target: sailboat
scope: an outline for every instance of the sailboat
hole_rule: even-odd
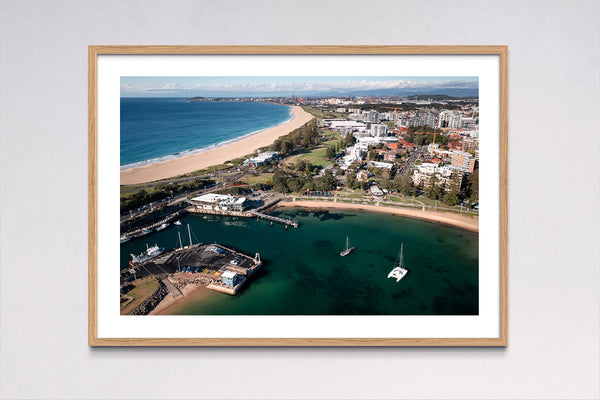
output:
[[[356,247],[350,247],[349,237],[347,236],[346,244],[346,248],[341,253],[340,251],[340,256],[345,256],[351,253],[355,248]]]
[[[396,278],[397,282],[404,278],[408,271],[404,268],[403,251],[403,243],[402,243],[400,252],[396,261],[395,266],[390,272],[388,275],[388,278]]]

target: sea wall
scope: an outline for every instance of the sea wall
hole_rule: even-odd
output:
[[[169,292],[169,291],[163,282],[159,280],[159,287],[150,297],[140,304],[137,308],[132,311],[129,315],[146,315],[150,313],[166,296]]]

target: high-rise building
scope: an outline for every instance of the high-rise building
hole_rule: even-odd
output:
[[[381,124],[374,124],[372,125],[371,126],[371,135],[376,137],[381,136],[386,136],[387,134],[387,125]]]
[[[474,169],[476,160],[471,154],[461,151],[455,151],[452,158],[452,165],[466,172],[472,173]]]

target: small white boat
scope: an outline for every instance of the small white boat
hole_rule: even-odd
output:
[[[341,253],[340,251],[340,256],[344,257],[345,256],[351,253],[355,248],[356,247],[350,247],[349,237],[347,236],[346,244],[346,248]]]
[[[122,244],[130,241],[131,240],[131,236],[124,235],[120,237],[120,244]]]
[[[174,225],[181,226],[182,224],[180,220],[178,220],[174,222]]]
[[[162,224],[158,227],[156,229],[157,232],[165,229],[171,224],[168,223],[164,223]]]
[[[154,230],[151,228],[147,228],[143,230],[139,235],[140,236],[146,235],[152,232]]]
[[[400,252],[396,263],[395,264],[395,268],[392,269],[388,275],[388,278],[395,278],[397,282],[404,278],[408,271],[404,268],[403,255],[403,245],[402,243]]]

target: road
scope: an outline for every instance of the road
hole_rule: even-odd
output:
[[[400,168],[398,172],[401,175],[403,175],[410,171],[417,159],[420,159],[422,155],[423,149],[419,148],[410,155],[407,159],[404,164],[406,166]]]

